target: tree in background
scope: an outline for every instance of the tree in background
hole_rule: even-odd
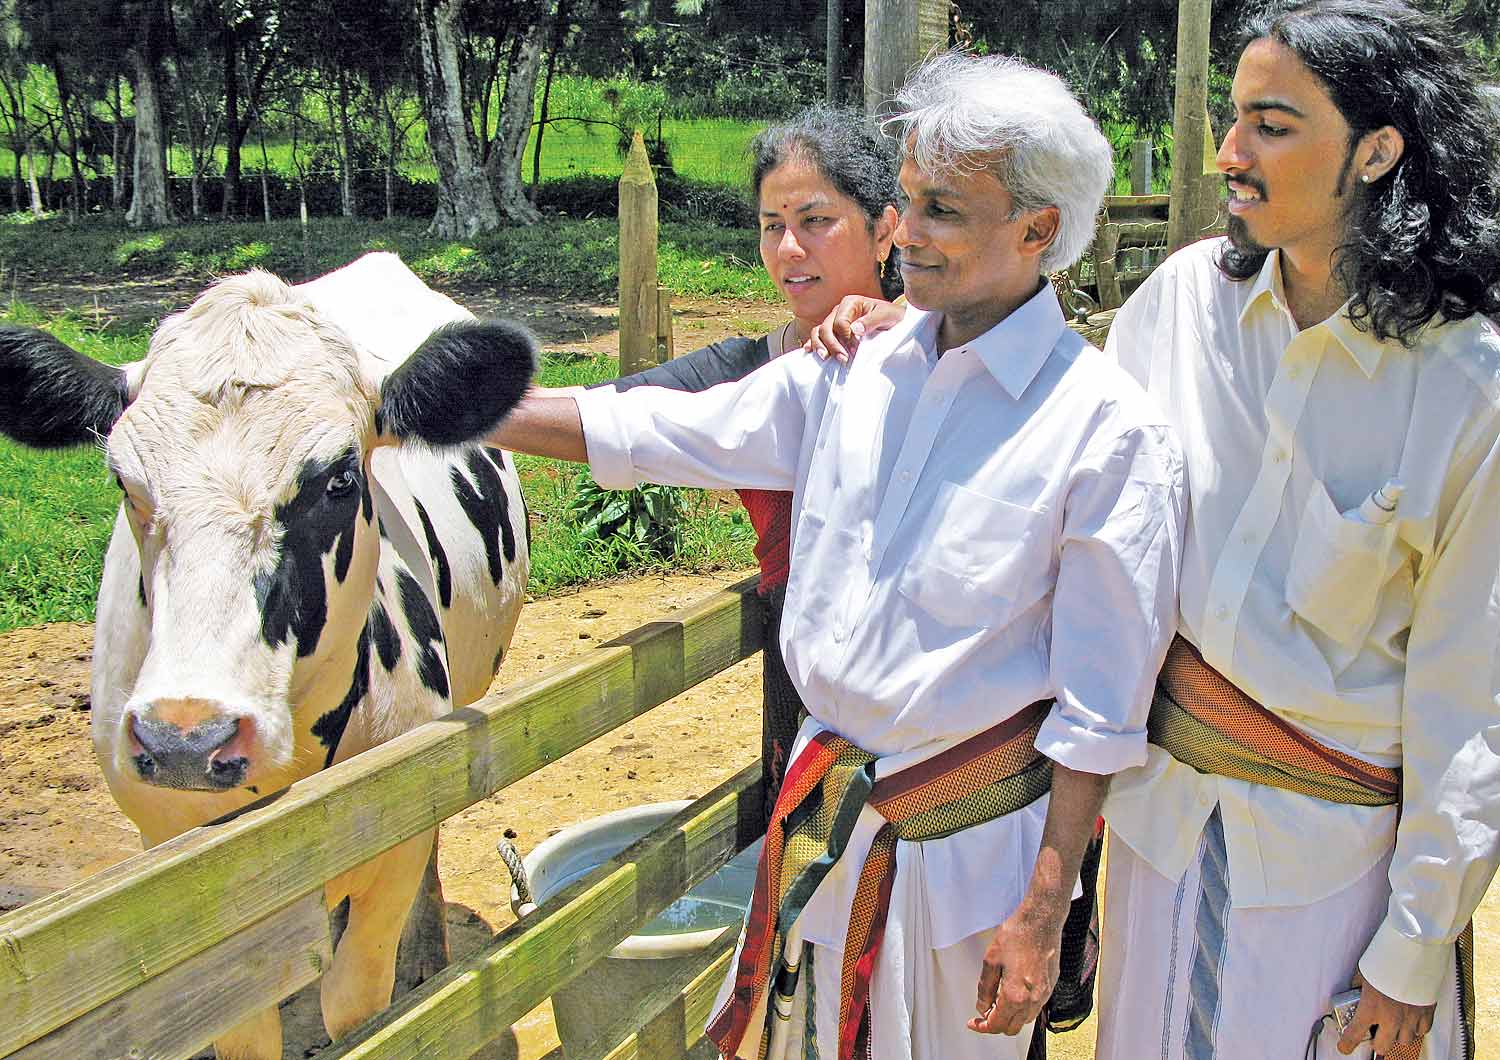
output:
[[[429,144],[437,170],[438,204],[431,228],[434,234],[448,238],[465,238],[500,227],[501,219],[468,119],[459,64],[459,0],[415,0],[421,60],[422,101]]]
[[[127,223],[134,227],[151,227],[170,224],[173,219],[167,180],[165,102],[162,87],[162,66],[171,44],[172,28],[167,0],[135,0],[118,4],[117,14],[125,23],[134,27],[134,34],[128,52],[133,77],[132,81],[135,115],[132,200],[126,215]]]

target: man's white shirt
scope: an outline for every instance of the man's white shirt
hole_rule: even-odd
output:
[[[1300,333],[1286,307],[1276,251],[1256,279],[1231,283],[1213,265],[1220,241],[1198,243],[1170,258],[1118,312],[1105,348],[1167,411],[1186,452],[1190,501],[1181,580],[1181,629],[1208,661],[1254,699],[1330,746],[1403,772],[1403,820],[1390,874],[1393,891],[1387,918],[1360,963],[1378,989],[1407,1003],[1433,1002],[1452,940],[1481,898],[1495,868],[1500,821],[1500,377],[1500,334],[1483,316],[1424,330],[1414,350],[1355,329],[1345,310]],[[1112,830],[1160,873],[1176,880],[1191,860],[1203,825],[1216,804],[1222,814],[1235,907],[1306,905],[1349,887],[1390,850],[1397,811],[1346,806],[1191,770],[1154,747],[1145,766],[1115,778],[1105,810]],[[1394,517],[1382,526],[1354,515],[1369,495],[1392,480],[1404,487]]]
[[[792,352],[743,379],[695,395],[656,388],[588,391],[577,398],[594,475],[602,486],[627,489],[642,481],[791,490],[794,494],[791,570],[781,634],[787,667],[815,723],[882,757],[878,776],[915,764],[1005,719],[1032,702],[1057,697],[1036,744],[1045,755],[1072,768],[1105,775],[1146,761],[1146,716],[1157,670],[1176,623],[1175,595],[1184,505],[1181,458],[1175,439],[1137,384],[1067,328],[1049,285],[985,335],[937,357],[938,316],[911,309],[897,327],[863,344],[851,367]],[[1002,921],[1020,900],[1039,842],[1046,802],[898,856],[898,872],[922,872],[929,892],[946,898],[930,909],[933,946],[944,946]],[[841,946],[854,879],[875,822],[862,822],[845,857],[803,913],[803,938]]]

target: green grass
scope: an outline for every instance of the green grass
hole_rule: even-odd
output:
[[[105,470],[99,453],[91,448],[46,453],[28,450],[0,438],[0,631],[46,622],[92,620],[104,553],[120,496]],[[534,526],[530,594],[542,595],[560,588],[650,570],[699,571],[753,567],[754,534],[740,507],[718,495],[689,490],[690,515],[679,527],[678,553],[670,559],[640,555],[618,541],[586,541],[568,517],[578,466],[561,462],[519,456],[517,463]],[[46,319],[24,306],[13,304],[0,318],[47,328],[61,339],[106,363],[119,364],[143,357],[149,338],[149,327],[95,330],[73,315]],[[585,385],[617,375],[615,357],[562,354],[544,357],[539,380],[547,386]]]
[[[492,285],[505,290],[541,291],[564,296],[609,297],[618,284],[618,233],[614,219],[552,219],[536,225],[504,229],[469,240],[446,240],[429,235],[425,220],[378,221],[320,217],[309,223],[305,248],[300,224],[291,221],[187,224],[149,232],[136,232],[114,218],[94,217],[71,226],[61,216],[35,221],[13,215],[0,222],[0,284],[25,286],[40,281],[116,283],[120,280],[177,276],[200,280],[262,266],[293,283],[332,270],[371,250],[396,251],[418,275],[431,282]],[[679,295],[777,300],[775,289],[759,263],[756,232],[668,221],[660,227],[659,274],[662,283]]]

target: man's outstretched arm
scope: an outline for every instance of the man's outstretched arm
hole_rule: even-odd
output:
[[[576,402],[572,396],[553,392],[533,385],[516,407],[486,438],[484,443],[515,452],[585,463],[587,455],[583,426]]]

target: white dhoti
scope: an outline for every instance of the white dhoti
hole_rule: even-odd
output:
[[[992,927],[950,945],[934,948],[929,930],[930,895],[919,872],[897,873],[884,942],[875,961],[870,987],[871,1057],[880,1060],[1025,1060],[1034,1026],[1029,1024],[1016,1036],[978,1034],[968,1029],[965,1022],[975,1014],[977,983],[985,952],[995,933]],[[835,947],[807,944],[802,952],[810,955],[810,969],[804,965],[787,1019],[773,1019],[768,1060],[832,1060],[837,1057],[842,952]],[[811,1034],[807,1024],[809,1000],[813,1017]]]
[[[1179,881],[1165,878],[1112,834],[1108,848],[1096,1060],[1327,1060],[1343,1056],[1335,1049],[1339,1036],[1329,1019],[1313,1039],[1313,1026],[1328,1012],[1331,996],[1348,989],[1359,959],[1387,912],[1389,856],[1347,889],[1311,905],[1235,909],[1222,828],[1216,811],[1205,826],[1196,857]],[[1424,1043],[1423,1060],[1449,1060],[1460,1055],[1455,959],[1451,955],[1447,983],[1438,1003],[1434,1024]],[[1351,1055],[1367,1060],[1373,1055],[1367,1043]]]

